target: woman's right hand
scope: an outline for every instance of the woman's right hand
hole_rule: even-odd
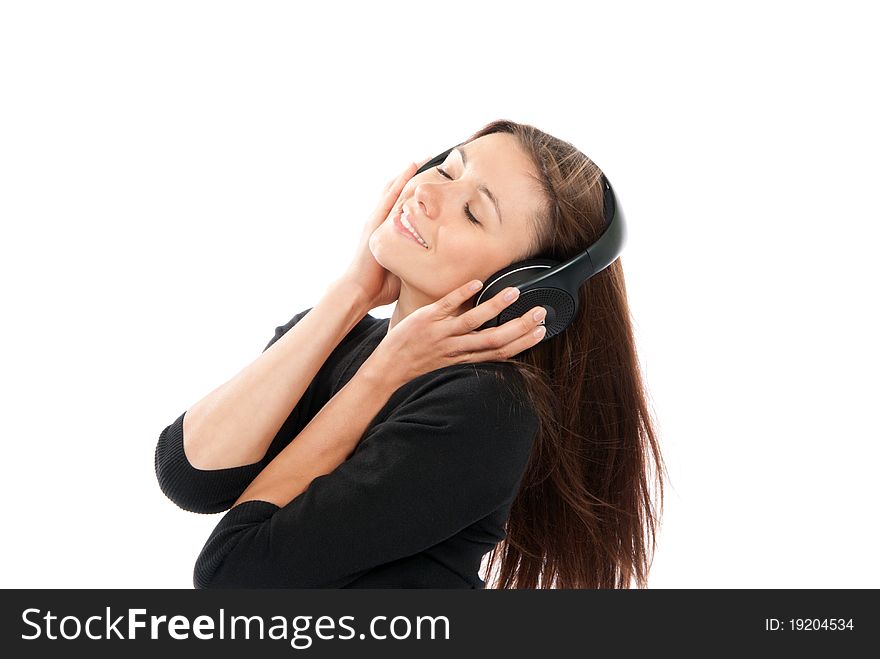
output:
[[[340,278],[345,284],[361,292],[371,308],[390,304],[398,299],[400,290],[400,279],[382,266],[375,260],[369,247],[369,240],[372,234],[387,218],[406,184],[420,167],[431,158],[427,158],[420,163],[412,163],[386,185],[378,205],[364,225],[353,260],[345,272]]]
[[[476,291],[464,284],[433,303],[418,308],[395,325],[387,334],[362,367],[379,379],[399,386],[421,375],[450,365],[491,361],[508,361],[514,356],[539,344],[547,333],[544,321],[547,312],[542,306],[536,305],[523,314],[494,327],[479,329],[487,321],[500,314],[518,298],[519,291],[514,287],[507,287],[481,304],[468,308]],[[505,293],[512,289],[516,294],[513,299],[505,299]],[[533,317],[535,312],[541,312],[538,318]]]

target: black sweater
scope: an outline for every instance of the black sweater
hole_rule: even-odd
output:
[[[483,588],[486,584],[478,575],[482,557],[506,536],[504,526],[527,463],[539,422],[518,374],[508,362],[485,362],[447,366],[422,375],[399,388],[370,423],[352,455],[330,473],[313,479],[307,489],[283,507],[264,501],[247,501],[229,509],[259,472],[293,440],[324,405],[351,378],[386,334],[389,320],[367,315],[347,334],[325,362],[277,434],[263,459],[251,465],[215,470],[198,470],[188,462],[183,449],[182,426],[185,412],[161,432],[155,452],[155,469],[161,490],[182,509],[199,513],[226,512],[210,535],[194,565],[195,588]],[[310,311],[309,307],[278,328],[264,351]]]

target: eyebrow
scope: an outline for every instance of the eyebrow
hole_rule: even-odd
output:
[[[485,185],[481,185],[477,187],[494,205],[500,224],[503,224],[501,217],[500,205],[494,194]],[[457,147],[452,150],[458,152],[464,165],[467,166],[467,159],[464,147]]]

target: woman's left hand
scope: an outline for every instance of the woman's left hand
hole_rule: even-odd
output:
[[[477,292],[468,288],[469,281],[435,302],[419,308],[394,326],[382,340],[364,365],[384,380],[390,379],[401,385],[423,374],[449,365],[490,361],[503,361],[539,343],[544,335],[543,317],[533,319],[533,313],[544,308],[540,306],[529,309],[526,313],[499,326],[481,330],[477,329],[516,300],[504,300],[506,288],[488,300],[462,313],[461,309]],[[534,334],[536,328],[542,328],[539,335]]]

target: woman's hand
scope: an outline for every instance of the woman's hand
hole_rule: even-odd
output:
[[[461,309],[475,294],[469,282],[433,303],[420,308],[410,314],[391,329],[368,359],[376,375],[386,380],[390,379],[402,385],[420,375],[449,365],[490,361],[503,361],[539,343],[544,335],[545,329],[541,322],[545,315],[543,307],[536,306],[523,315],[499,326],[476,330],[517,299],[505,300],[504,295],[514,287],[505,288],[489,300],[461,313]],[[537,320],[532,316],[539,309],[543,313]]]
[[[380,265],[373,256],[369,246],[370,236],[387,218],[408,180],[414,175],[418,168],[431,158],[427,158],[420,163],[412,163],[402,172],[386,185],[378,205],[364,225],[353,260],[340,279],[347,285],[362,292],[364,299],[370,304],[370,309],[392,303],[398,299],[400,288],[400,279]]]

